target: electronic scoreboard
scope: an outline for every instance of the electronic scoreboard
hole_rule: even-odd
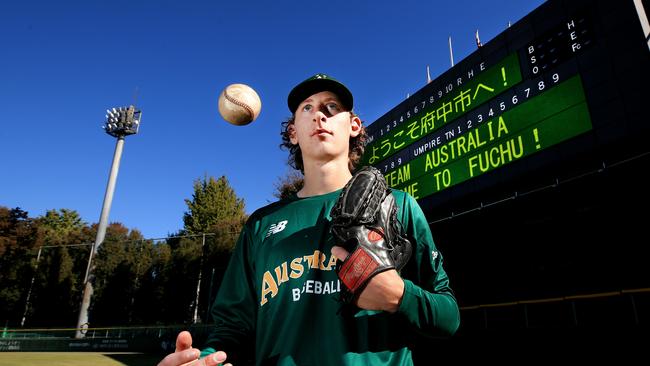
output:
[[[650,100],[647,88],[649,84],[650,51],[642,28],[643,16],[631,1],[549,1],[516,23],[384,115],[367,128],[369,137],[362,163],[375,166],[382,171],[391,187],[406,191],[418,199],[426,212],[436,205],[499,186],[505,190],[528,178],[528,186],[556,177],[560,173],[572,174],[647,152],[646,135],[650,121],[645,107]]]

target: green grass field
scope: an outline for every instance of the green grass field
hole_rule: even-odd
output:
[[[152,366],[157,364],[163,358],[159,355],[155,355],[138,353],[100,352],[0,352],[0,366],[22,366],[26,365],[35,366],[80,366],[84,365],[103,366],[117,366],[121,365],[134,366]]]

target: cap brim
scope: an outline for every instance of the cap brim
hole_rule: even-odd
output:
[[[331,79],[310,79],[296,86],[290,93],[288,97],[288,106],[291,112],[295,113],[299,105],[310,96],[323,91],[329,91],[337,95],[337,96],[343,105],[347,110],[352,110],[353,106],[353,97],[350,91],[343,84]]]

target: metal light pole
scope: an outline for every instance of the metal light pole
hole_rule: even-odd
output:
[[[113,108],[112,110],[107,110],[106,121],[103,127],[106,133],[117,138],[117,141],[112,164],[104,199],[97,233],[94,245],[91,248],[84,280],[84,291],[77,324],[77,329],[75,334],[75,338],[84,338],[88,325],[88,312],[93,292],[92,282],[94,278],[93,272],[94,268],[92,263],[93,258],[104,239],[108,222],[109,215],[123,148],[125,136],[138,133],[142,112],[132,105],[128,107]]]
[[[211,298],[212,300],[212,291],[214,283],[215,269],[215,267],[213,267],[211,273],[210,283],[209,287],[208,300],[207,302],[208,304],[205,317],[206,321],[210,321],[211,302],[212,304]]]
[[[27,294],[25,307],[21,321],[21,327],[25,327],[24,326],[29,308],[30,300],[33,287],[35,281],[35,277],[37,272],[43,247],[44,246],[40,246],[38,251],[34,272],[31,279],[29,289]]]
[[[196,324],[198,320],[198,313],[199,301],[201,281],[202,276],[203,260],[205,249],[204,250],[205,244],[205,238],[206,234],[204,232],[202,235],[202,247],[199,269],[197,285],[195,298],[194,305],[193,324]]]

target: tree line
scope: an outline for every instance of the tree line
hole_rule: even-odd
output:
[[[162,240],[145,239],[139,231],[115,222],[108,226],[105,238],[94,259],[94,292],[89,313],[90,327],[130,325],[182,324],[193,321],[196,304],[197,282],[202,278],[197,312],[199,321],[206,321],[207,313],[246,217],[244,200],[236,195],[225,176],[218,178],[208,177],[195,180],[193,196],[186,200],[187,210],[183,216],[183,229]],[[77,321],[90,249],[95,240],[97,225],[84,222],[76,211],[68,209],[53,209],[38,217],[33,217],[19,207],[11,208],[0,206],[0,321],[8,328],[74,327]],[[277,184],[276,198],[297,187],[294,183]]]

